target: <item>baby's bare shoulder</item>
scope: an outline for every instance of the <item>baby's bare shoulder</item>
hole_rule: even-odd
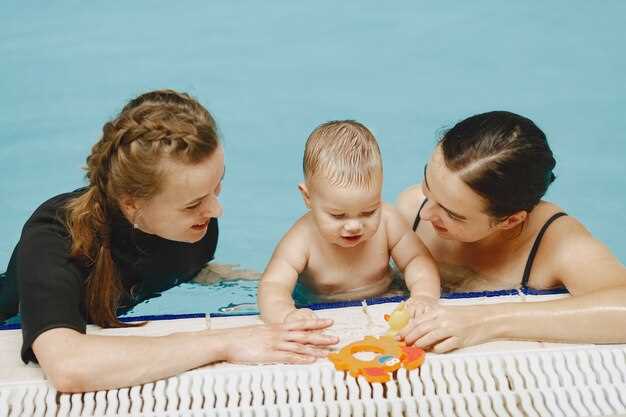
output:
[[[393,227],[401,227],[403,228],[408,225],[400,210],[394,206],[387,203],[383,203],[381,207],[382,213],[382,223],[386,228]]]
[[[278,243],[275,249],[270,262],[274,263],[280,260],[285,261],[294,267],[297,271],[301,271],[306,266],[310,254],[309,250],[311,245],[311,220],[308,213],[297,220],[285,234]]]
[[[276,248],[279,253],[285,250],[289,250],[289,252],[293,252],[294,250],[301,251],[306,249],[310,242],[311,238],[312,219],[309,212],[298,219],[281,238]]]
[[[412,221],[416,216],[419,206],[424,199],[425,198],[422,192],[421,184],[416,184],[401,192],[395,202],[395,207],[397,208],[407,221]]]
[[[400,211],[395,207],[384,202],[382,209],[382,216],[381,227],[384,227],[384,231],[389,248],[393,248],[406,234],[411,233],[410,226]]]
[[[285,234],[280,242],[282,243],[286,241],[291,244],[295,240],[302,241],[306,241],[310,239],[312,229],[314,226],[312,217],[310,213],[306,213],[297,220],[296,221]]]

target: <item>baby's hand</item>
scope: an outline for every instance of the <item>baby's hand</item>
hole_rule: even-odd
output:
[[[427,295],[416,295],[410,297],[406,302],[406,308],[409,313],[411,318],[415,318],[432,310],[438,305],[438,299],[434,297]]]
[[[302,320],[309,320],[314,319],[312,320],[319,319],[312,310],[307,308],[298,309],[294,310],[288,314],[285,318],[283,322],[285,323],[290,322]]]

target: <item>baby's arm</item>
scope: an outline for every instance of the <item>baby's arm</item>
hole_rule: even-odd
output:
[[[258,293],[258,300],[261,317],[266,323],[282,323],[292,313],[297,311],[292,297],[292,293],[299,275],[306,266],[308,258],[308,251],[306,227],[302,218],[288,232],[278,244],[261,278]]]
[[[440,296],[440,278],[435,261],[422,241],[411,229],[406,221],[396,209],[386,205],[387,216],[385,216],[390,253],[397,266],[403,274],[412,299],[416,300],[424,298],[436,301]]]

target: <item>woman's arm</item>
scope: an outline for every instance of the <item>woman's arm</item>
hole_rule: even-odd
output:
[[[237,280],[241,279],[248,280],[259,280],[261,276],[261,273],[250,269],[243,268],[238,264],[222,264],[212,261],[205,266],[192,280],[193,283],[206,284],[213,284],[221,280]]]
[[[515,303],[454,307],[442,306],[416,320],[411,327],[401,333],[409,344],[414,342],[419,346],[433,346],[435,350],[440,352],[496,339],[513,339],[587,343],[626,343],[626,280],[626,268],[613,256],[605,245],[595,239],[573,218],[560,222],[555,222],[542,243],[541,251],[552,256],[542,256],[549,273],[566,286],[572,295],[568,298],[543,302]]]
[[[67,328],[57,328],[46,331],[35,339],[33,350],[44,372],[55,387],[61,392],[75,392],[94,391],[141,384],[171,376],[212,362],[225,361],[244,363],[269,363],[273,362],[308,363],[328,353],[325,347],[337,343],[337,338],[310,331],[324,329],[332,324],[332,320],[311,320],[271,326],[253,326],[220,330],[179,333],[158,337],[126,336],[107,336],[85,335]]]
[[[626,343],[626,285],[563,299],[542,302],[522,303],[507,303],[487,305],[459,306],[440,306],[416,319],[412,324],[400,333],[407,343],[427,348],[439,353],[498,339],[580,343]]]
[[[559,342],[588,343],[626,343],[626,285],[618,287],[605,289],[563,299],[546,302],[505,305],[493,305],[487,310],[488,314],[494,314],[493,322],[496,330],[495,338],[536,340]]]

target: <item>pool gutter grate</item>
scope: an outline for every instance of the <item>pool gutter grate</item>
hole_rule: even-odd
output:
[[[0,416],[109,416],[118,415],[153,416],[389,416],[562,416],[613,415],[626,413],[626,347],[594,347],[525,352],[477,353],[438,355],[429,355],[422,368],[407,373],[403,368],[397,371],[396,379],[384,384],[370,384],[362,378],[355,379],[343,372],[338,372],[328,363],[303,366],[280,366],[217,368],[193,371],[174,377],[140,386],[81,394],[59,394],[47,383],[0,385]]]

